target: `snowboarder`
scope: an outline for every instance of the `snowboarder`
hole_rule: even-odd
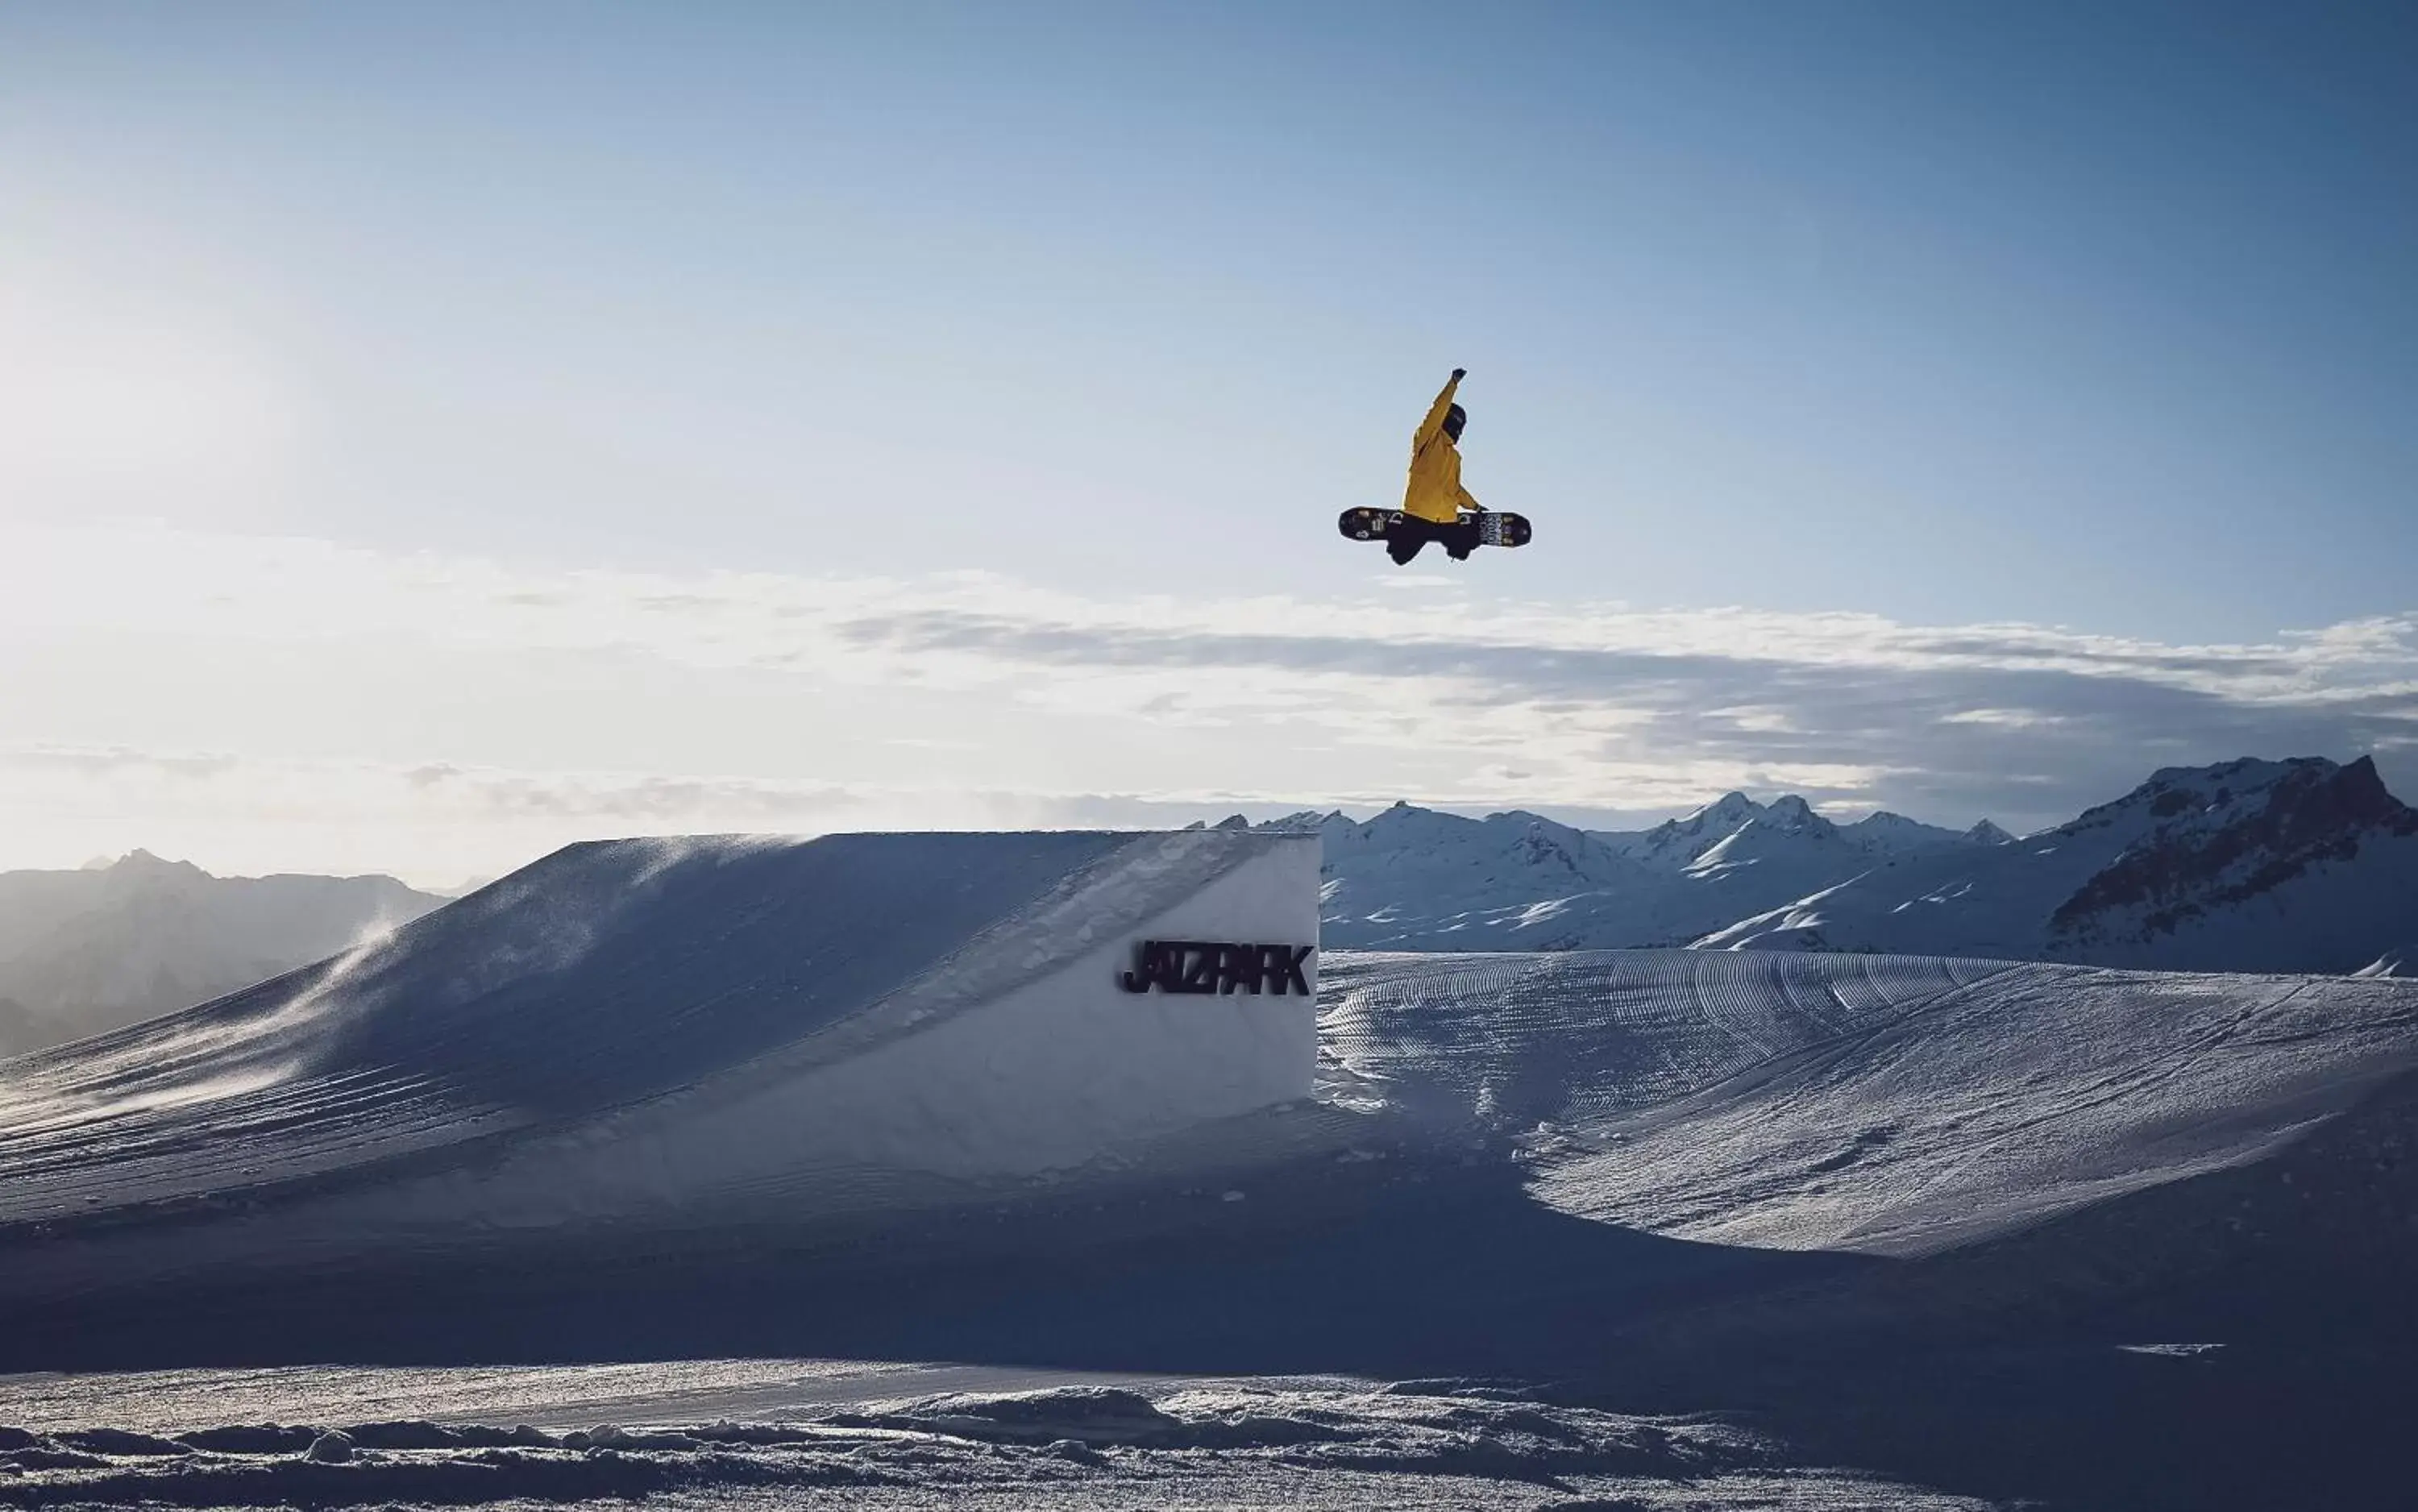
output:
[[[1479,543],[1518,546],[1530,539],[1529,524],[1522,515],[1485,511],[1462,484],[1459,445],[1467,416],[1454,396],[1467,372],[1456,369],[1416,432],[1403,504],[1399,510],[1348,509],[1338,521],[1340,532],[1355,540],[1384,539],[1391,560],[1400,565],[1412,561],[1430,541],[1441,543],[1454,560],[1465,559]]]
[[[1461,457],[1457,447],[1465,425],[1466,413],[1454,395],[1467,370],[1456,368],[1416,433],[1400,522],[1389,522],[1386,536],[1388,556],[1398,564],[1408,564],[1431,540],[1443,543],[1452,559],[1465,559],[1478,542],[1476,520],[1462,518],[1463,510],[1475,513],[1480,506],[1461,483]]]

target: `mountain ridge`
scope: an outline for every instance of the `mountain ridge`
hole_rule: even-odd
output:
[[[2418,935],[2418,813],[2387,791],[2369,756],[2344,763],[2313,756],[2162,768],[2126,793],[2020,840],[1986,818],[1962,832],[1882,812],[1841,824],[1793,794],[1763,802],[1731,791],[1682,817],[1636,832],[1589,832],[1517,809],[1475,819],[1399,802],[1364,823],[1336,812],[1313,817],[1328,845],[1322,932],[1331,946],[1422,950],[1553,950],[1659,946],[1930,954],[2170,969],[2348,972],[2365,969]],[[1308,813],[1275,824],[1310,825]]]

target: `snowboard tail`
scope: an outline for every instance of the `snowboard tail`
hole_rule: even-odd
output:
[[[1480,511],[1475,515],[1480,544],[1514,547],[1528,543],[1533,534],[1531,524],[1523,515],[1508,512]],[[1385,540],[1390,527],[1405,518],[1402,510],[1357,508],[1343,511],[1339,518],[1339,531],[1346,538],[1362,541]]]

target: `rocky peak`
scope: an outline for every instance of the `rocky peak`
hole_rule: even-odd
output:
[[[1671,822],[1680,826],[1695,825],[1700,829],[1706,823],[1734,827],[1760,816],[1764,808],[1740,791],[1729,791],[1712,802],[1703,806],[1679,820]]]
[[[2296,822],[2321,827],[2360,827],[2386,829],[2397,833],[2418,832],[2418,811],[2398,801],[2384,786],[2370,756],[2363,756],[2324,776],[2292,783],[2289,795]]]
[[[111,894],[152,893],[166,890],[176,890],[212,880],[211,875],[189,861],[167,861],[139,848],[130,852],[101,873],[103,889]]]
[[[2348,770],[2322,758],[2302,757],[2278,762],[2246,758],[2209,767],[2161,769],[2123,797],[2090,809],[2058,829],[2058,833],[2074,837],[2112,830],[2120,833],[2170,828],[2179,822],[2193,825],[2225,825],[2263,807],[2273,796],[2323,781]],[[2371,763],[2366,763],[2368,778],[2380,792]]]
[[[1802,797],[1791,794],[1776,799],[1755,821],[1783,832],[1810,832],[1819,835],[1828,835],[1836,828],[1819,816]]]
[[[1833,826],[1840,836],[1873,852],[1894,855],[1954,845],[1964,837],[1956,832],[1884,810],[1877,810],[1852,823]]]
[[[2275,762],[2242,760],[2207,769],[2165,769],[2123,799],[2087,813],[2058,832],[2077,837],[2111,829],[2125,847],[2051,916],[2052,928],[2095,938],[2112,929],[2140,939],[2169,931],[2181,920],[2260,895],[2324,863],[2350,861],[2370,841],[2418,834],[2418,813],[2388,793],[2368,756],[2345,766],[2315,757]]]
[[[1266,832],[1304,834],[1320,832],[1331,822],[1350,823],[1339,812],[1322,815],[1314,810],[1303,810],[1263,822],[1251,828]]]
[[[1699,858],[1705,850],[1765,815],[1764,807],[1735,790],[1680,818],[1667,820],[1643,832],[1621,848],[1629,854],[1653,861],[1686,863]]]
[[[1577,829],[1523,810],[1491,815],[1485,822],[1490,829],[1508,829],[1515,834],[1511,848],[1518,859],[1530,865],[1549,865],[1574,873],[1591,873],[1606,861],[1608,854],[1599,841]]]

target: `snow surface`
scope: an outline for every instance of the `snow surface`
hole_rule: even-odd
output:
[[[0,1066],[0,1221],[54,1235],[28,1264],[70,1286],[105,1269],[83,1237],[138,1265],[237,1264],[270,1252],[299,1260],[593,1218],[623,1223],[795,1199],[790,1184],[871,1171],[927,1193],[948,1179],[1024,1177],[1099,1158],[1126,1144],[1308,1096],[1315,1062],[1314,1004],[1301,996],[1127,994],[1116,982],[1142,938],[1313,942],[1316,845],[1308,839],[1218,831],[1167,834],[894,835],[609,842],[573,847],[364,948],[180,1015]],[[244,1216],[147,1250],[132,1233],[145,1219]]]
[[[2401,945],[2388,949],[2367,965],[2351,973],[2356,978],[2387,978],[2418,976],[2418,945]]]
[[[812,1498],[880,1508],[977,1504],[1053,1508],[1283,1505],[1366,1507],[1978,1508],[1982,1504],[1797,1460],[1767,1436],[1703,1416],[1640,1416],[1550,1403],[1467,1382],[1218,1380],[933,1391],[926,1370],[792,1362],[711,1361],[581,1370],[207,1372],[0,1383],[0,1504],[236,1505],[573,1504],[793,1506]],[[748,1382],[744,1398],[779,1415],[744,1419],[710,1415],[714,1380]],[[349,1417],[365,1387],[432,1410],[435,1417]],[[442,1410],[493,1406],[503,1400],[514,1415],[482,1419]],[[190,1400],[196,1374],[216,1403]],[[783,1401],[785,1377],[806,1387]]]
[[[1330,956],[1325,1026],[1333,1095],[1398,1110],[1433,1125],[1463,1125],[1518,1137],[1544,1199],[1571,1214],[1655,1232],[1760,1247],[1920,1254],[2024,1227],[2056,1212],[2261,1158],[2418,1063],[2418,986],[2391,981],[2127,972],[2064,966],[1886,956],[1641,951],[1545,955]]]
[[[1698,1306],[1815,1315],[1832,1280],[1969,1274],[1933,1270],[2171,1194],[2176,1206],[2068,1253],[2051,1274],[2078,1291],[2165,1233],[2203,1251],[2228,1230],[2192,1201],[2267,1234],[2319,1210],[2407,1244],[2402,1128],[2380,1124],[2347,1153],[2340,1199],[2291,1163],[2361,1121],[2418,1066],[2418,985],[2401,980],[2162,973],[1936,956],[1676,950],[1325,956],[1315,1022],[1299,998],[1133,998],[1108,985],[1137,937],[1279,938],[1308,925],[1318,857],[1308,837],[1217,830],[1173,835],[938,836],[619,843],[572,848],[363,950],[164,1021],[0,1067],[0,1304],[65,1341],[218,1321],[180,1282],[268,1275],[267,1358],[310,1344],[327,1318],[395,1309],[468,1359],[589,1357],[538,1333],[534,1355],[503,1352],[521,1298],[450,1318],[506,1260],[545,1291],[680,1230],[662,1303],[732,1291],[748,1347],[802,1318],[810,1339],[883,1304],[972,1354],[958,1366],[712,1359],[535,1368],[220,1370],[1,1380],[0,1504],[424,1504],[528,1501],[791,1504],[820,1490],[866,1505],[1976,1506],[1826,1456],[1858,1435],[1793,1443],[1733,1419],[1552,1394],[1532,1381],[1386,1378],[1376,1334],[1479,1369],[1507,1348],[1545,1378],[1599,1355],[1609,1367],[1680,1328],[1660,1364],[1699,1359]],[[748,1260],[764,1228],[852,1201],[896,1224],[884,1246]],[[1929,1381],[1852,1354],[1817,1357],[1810,1396],[1826,1400],[1859,1369],[1852,1420],[1888,1424],[1928,1400]],[[2242,1369],[2209,1333],[2127,1333],[2123,1370]],[[1550,864],[1580,853],[1552,829],[1492,831]],[[1767,1389],[1762,1359],[1713,1378],[1722,1402]],[[1753,847],[1752,816],[1670,869]],[[901,1257],[942,1278],[880,1294],[880,1276]],[[985,1197],[919,1229],[886,1204],[957,1201]],[[1164,1353],[1269,1375],[1179,1379]],[[2017,1288],[2036,1258],[2020,1252],[1989,1274]],[[2257,1181],[2267,1206],[2194,1178]],[[2003,1412],[1996,1355],[1976,1413]],[[1935,1426],[1896,1428],[1884,1465]],[[1023,1265],[989,1293],[966,1276]]]
[[[1309,836],[1217,829],[1166,835],[889,836],[612,843],[573,848],[365,949],[180,1016],[0,1068],[0,1287],[29,1296],[193,1273],[639,1227],[708,1234],[774,1214],[786,1221],[964,1200],[989,1182],[1109,1172],[1247,1193],[1254,1166],[1395,1135],[1515,1138],[1539,1192],[1564,1211],[1647,1231],[1763,1247],[1921,1254],[2125,1192],[2259,1158],[2412,1065],[2418,988],[2398,981],[2157,974],[1940,956],[1693,951],[1329,955],[1319,1019],[1299,997],[1127,995],[1113,981],[1144,936],[1284,940],[1307,928],[1317,852]],[[1756,835],[1752,817],[1689,864]]]

